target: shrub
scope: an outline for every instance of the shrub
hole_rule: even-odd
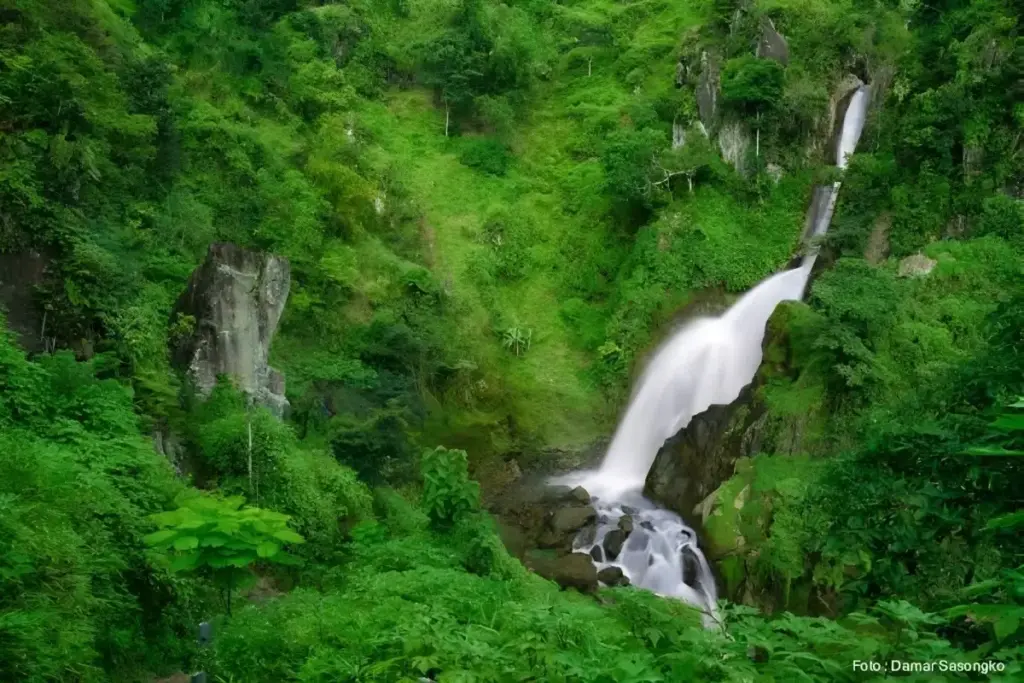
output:
[[[421,458],[421,471],[424,485],[423,494],[423,506],[434,525],[438,527],[448,527],[460,520],[463,516],[479,507],[479,485],[468,478],[468,457],[465,451],[438,447],[424,452]]]
[[[490,175],[501,176],[505,175],[512,161],[512,157],[507,147],[498,141],[490,138],[464,138],[459,153],[459,161],[465,165]]]
[[[760,59],[747,54],[727,61],[722,71],[721,80],[721,92],[724,101],[744,111],[755,111],[771,107],[781,100],[783,91],[785,75],[783,66],[774,60]]]

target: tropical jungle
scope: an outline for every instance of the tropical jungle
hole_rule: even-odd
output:
[[[536,682],[566,683],[922,681],[1024,682],[1024,2],[1007,0],[0,0],[0,680],[27,683]],[[696,320],[715,319],[769,278],[805,263],[801,293],[773,307],[766,326],[728,332],[762,354],[736,400],[712,401],[655,445],[643,495],[693,531],[708,605],[645,589],[636,573],[605,565],[651,529],[624,517],[585,555],[605,517],[595,491],[551,484],[552,478],[600,466],[649,364],[667,339]],[[856,101],[864,118],[854,152],[837,160]],[[688,375],[667,384],[688,392]]]

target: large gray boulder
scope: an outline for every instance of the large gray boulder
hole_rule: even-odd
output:
[[[245,249],[229,242],[210,245],[206,260],[190,277],[185,291],[175,305],[171,320],[177,324],[186,315],[195,322],[191,333],[172,340],[172,357],[175,367],[187,374],[200,397],[209,396],[220,375],[230,376],[238,388],[279,417],[283,417],[289,405],[284,394],[284,376],[268,364],[270,347],[289,293],[290,283],[290,265],[283,257]]]

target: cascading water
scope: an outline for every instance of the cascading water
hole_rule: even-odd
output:
[[[731,404],[755,375],[762,359],[762,343],[767,321],[780,301],[801,299],[817,254],[813,245],[798,268],[773,275],[756,286],[719,317],[695,320],[675,333],[656,353],[641,377],[600,469],[558,477],[557,483],[584,486],[593,497],[599,523],[596,534],[578,538],[573,550],[590,554],[598,568],[618,566],[632,584],[664,596],[675,597],[701,608],[713,621],[717,596],[713,575],[693,532],[677,514],[660,508],[641,495],[645,479],[663,442],[684,428],[694,416],[714,405]],[[854,151],[864,125],[869,92],[863,86],[850,99],[839,140],[836,163],[842,170]],[[812,236],[820,236],[828,230],[840,183],[818,189]]]

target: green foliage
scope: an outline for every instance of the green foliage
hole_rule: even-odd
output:
[[[665,142],[664,134],[652,129],[620,129],[615,131],[607,138],[603,147],[601,158],[605,171],[605,190],[616,202],[627,221],[637,224],[643,222],[649,214],[650,204],[650,175],[652,163],[656,152]]]
[[[299,560],[283,550],[284,545],[305,543],[305,539],[288,527],[289,516],[254,507],[245,506],[243,497],[220,498],[199,494],[192,494],[178,500],[178,509],[153,515],[152,519],[160,530],[145,537],[145,542],[151,547],[169,555],[171,572],[208,572],[226,594],[227,613],[230,617],[232,591],[241,585],[248,573],[249,567],[255,563],[297,564]]]
[[[466,515],[479,508],[479,485],[468,477],[468,458],[465,451],[438,447],[424,452],[421,457],[421,471],[423,479],[423,507],[434,524],[443,528],[461,521]]]
[[[246,500],[259,506],[287,514],[297,530],[312,542],[299,552],[309,560],[326,561],[337,554],[347,527],[370,515],[370,494],[353,469],[346,467],[321,450],[304,446],[298,442],[291,428],[274,417],[264,409],[250,407],[245,397],[227,383],[217,385],[209,400],[192,413],[190,423],[195,431],[192,440],[197,452],[198,475],[207,482],[216,482],[221,492],[244,495]]]
[[[774,106],[782,97],[785,75],[782,65],[773,60],[744,55],[725,62],[721,77],[721,89],[723,101],[742,110],[758,111]]]
[[[502,331],[502,345],[508,350],[513,352],[516,356],[520,356],[530,349],[532,338],[532,329],[524,329],[518,325],[513,325]]]
[[[491,175],[498,176],[505,176],[511,162],[511,156],[507,148],[497,140],[486,138],[467,138],[462,141],[458,159],[465,165]]]
[[[67,352],[29,362],[5,332],[0,340],[0,678],[27,681],[62,680],[107,681],[105,672],[117,671],[129,678],[139,674],[139,667],[161,668],[188,650],[184,637],[202,602],[194,585],[169,577],[145,550],[146,516],[166,508],[182,488],[167,463],[139,433],[130,390],[115,381],[97,379],[98,363],[77,363]]]
[[[76,349],[29,362],[5,339],[0,351],[0,679],[149,680],[156,669],[179,668],[201,605],[201,582],[168,575],[144,548],[145,518],[166,509],[183,486],[140,434],[154,425],[185,435],[197,482],[292,517],[307,564],[298,581],[332,587],[322,594],[305,588],[241,615],[217,644],[219,674],[237,680],[543,679],[548,680],[869,680],[850,670],[849,659],[1013,658],[1020,645],[1019,513],[1017,407],[996,413],[1024,392],[1020,364],[1020,38],[1015,8],[999,0],[959,0],[942,5],[768,0],[750,4],[357,0],[346,4],[272,0],[25,1],[0,13],[0,246],[5,262],[34,250],[48,263],[39,283],[1,278],[46,317],[46,348]],[[791,426],[793,451],[815,430],[819,470],[800,457],[760,459],[742,524],[761,552],[748,575],[782,604],[799,605],[811,582],[844,619],[835,622],[727,609],[725,633],[701,628],[686,607],[635,591],[608,591],[603,605],[557,592],[507,556],[480,507],[464,452],[434,451],[424,457],[423,510],[390,492],[372,497],[362,481],[406,483],[422,444],[469,445],[476,466],[495,455],[540,453],[545,445],[576,449],[609,430],[635,364],[685,305],[712,311],[787,263],[796,251],[814,164],[828,146],[828,96],[845,73],[870,74],[880,95],[851,166],[809,300],[793,314],[786,353],[769,362],[793,365],[767,389],[767,424]],[[281,423],[223,387],[204,406],[181,406],[165,348],[195,321],[167,321],[186,280],[213,240],[227,240],[289,256],[294,280],[272,361],[287,373],[293,425]],[[758,173],[747,179],[729,170],[697,129],[696,84],[703,52],[723,60],[721,98],[730,116],[759,131]],[[788,67],[749,54],[768,17],[790,42]],[[894,260],[921,250],[939,263],[926,279],[901,278]],[[687,124],[687,144],[671,151],[670,125]],[[876,266],[861,260],[866,245],[880,243]],[[516,322],[522,318],[544,332],[542,345]],[[778,183],[765,172],[769,161],[784,170]],[[798,421],[809,405],[822,425]]]
[[[462,566],[476,567],[479,545],[463,548],[460,540],[469,528],[482,544],[494,534],[469,517],[451,535],[431,536],[421,531],[391,531],[380,525],[362,527],[354,534],[352,563],[345,584],[324,593],[301,589],[264,607],[242,609],[215,640],[215,673],[242,681],[264,681],[291,675],[302,681],[351,680],[397,681],[426,675],[436,680],[498,679],[525,676],[596,683],[689,679],[736,682],[762,677],[778,680],[838,681],[883,680],[884,676],[851,671],[850,657],[867,661],[951,659],[963,657],[933,631],[947,618],[922,612],[903,601],[886,601],[865,613],[852,614],[842,622],[785,615],[769,620],[747,607],[725,606],[719,628],[704,629],[696,612],[681,603],[624,587],[602,591],[600,602],[566,591],[521,569],[499,577],[482,571],[467,573]],[[995,655],[1007,664],[1006,681],[1017,671],[1007,651]],[[495,554],[509,558],[497,544]]]

